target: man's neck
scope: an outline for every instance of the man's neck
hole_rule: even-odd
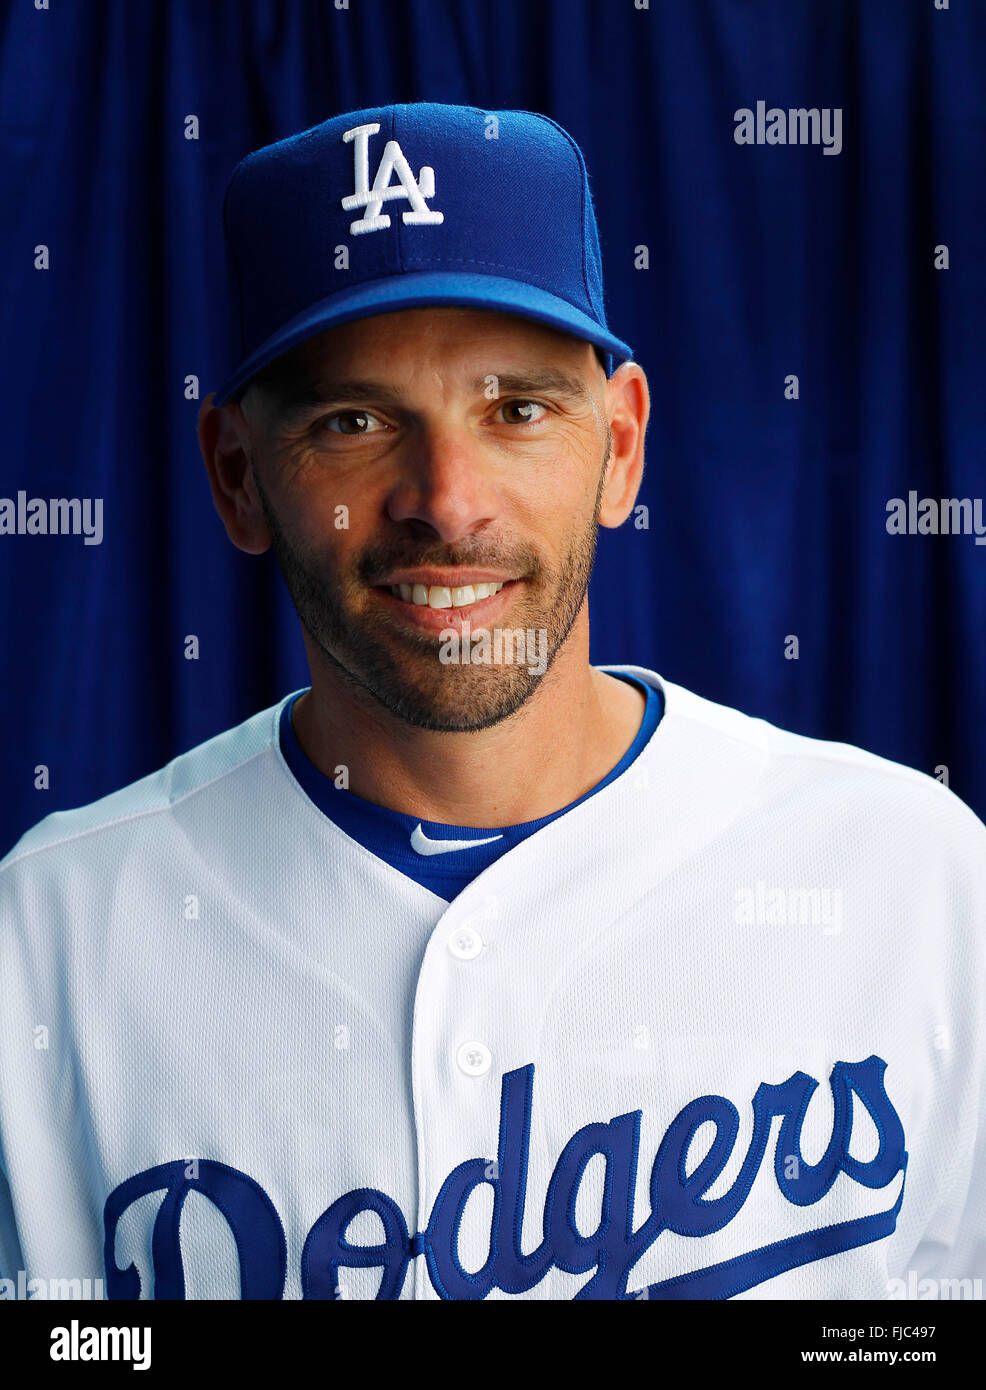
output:
[[[605,777],[632,744],[642,721],[645,700],[638,688],[589,666],[587,625],[577,624],[532,697],[513,715],[490,728],[470,733],[445,733],[419,729],[395,717],[364,692],[355,689],[309,649],[313,688],[297,700],[292,711],[293,728],[305,755],[325,774],[334,778],[339,765],[348,768],[348,790],[366,800],[431,822],[493,828],[524,823],[554,813],[581,797]]]

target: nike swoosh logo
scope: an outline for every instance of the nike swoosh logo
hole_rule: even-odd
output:
[[[411,846],[419,855],[427,856],[448,853],[454,851],[487,844],[503,838],[502,834],[480,839],[468,840],[431,839],[423,832],[420,821],[411,834],[410,840]]]

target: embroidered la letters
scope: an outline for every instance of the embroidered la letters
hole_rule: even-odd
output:
[[[370,135],[380,132],[380,123],[369,123],[348,130],[342,135],[343,142],[353,142],[355,192],[342,198],[342,209],[366,208],[366,215],[350,223],[350,234],[357,235],[389,227],[391,222],[390,216],[381,212],[384,200],[406,197],[412,208],[403,212],[403,223],[414,225],[443,223],[444,213],[429,209],[426,200],[435,197],[435,181],[434,168],[423,165],[416,180],[398,142],[392,139],[386,143],[371,188],[369,182],[368,144]],[[392,185],[390,181],[394,172],[399,182]]]

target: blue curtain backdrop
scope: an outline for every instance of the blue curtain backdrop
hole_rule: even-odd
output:
[[[643,492],[650,528],[602,532],[591,599],[593,661],[643,663],[704,695],[809,735],[845,740],[932,773],[943,764],[958,795],[986,815],[986,549],[970,535],[887,535],[888,498],[983,498],[986,428],[982,343],[986,313],[986,4],[954,0],[770,0],[460,0],[222,0],[17,0],[2,7],[0,85],[2,157],[2,496],[104,498],[104,537],[97,547],[74,537],[0,535],[4,612],[1,852],[48,811],[89,802],[307,683],[297,621],[270,556],[252,560],[231,547],[211,507],[186,378],[214,390],[230,361],[219,203],[227,176],[243,153],[351,107],[423,99],[545,111],[574,133],[587,157],[601,231],[610,325],[634,346],[654,393]],[[736,144],[734,111],[769,106],[842,109],[842,147]],[[200,659],[184,659],[186,634],[199,637]],[[35,789],[37,765],[50,767],[50,789]],[[49,247],[49,269],[35,269],[37,246]],[[789,375],[799,377],[799,399],[784,398]],[[948,246],[948,269],[935,267],[935,247]]]

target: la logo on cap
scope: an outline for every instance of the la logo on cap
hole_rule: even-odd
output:
[[[355,192],[342,198],[342,209],[366,208],[366,215],[350,223],[350,233],[356,235],[390,227],[391,217],[382,212],[383,201],[404,197],[410,202],[412,208],[403,212],[403,223],[412,225],[437,224],[444,222],[444,213],[429,209],[426,200],[435,197],[435,183],[434,168],[423,165],[416,180],[398,142],[392,139],[385,145],[371,188],[369,182],[368,141],[370,136],[379,132],[380,123],[369,123],[344,131],[342,141],[354,143],[354,172]],[[393,172],[397,174],[398,184],[390,183]]]

